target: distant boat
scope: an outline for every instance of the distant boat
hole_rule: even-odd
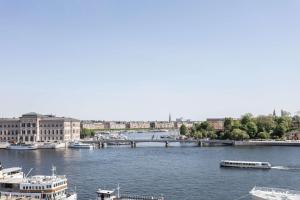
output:
[[[12,150],[35,150],[39,147],[35,144],[31,144],[19,143],[17,144],[12,144],[7,147],[7,149]]]
[[[253,200],[299,200],[300,198],[300,191],[283,189],[275,188],[257,187],[255,187],[249,192],[252,197]]]
[[[66,147],[66,143],[56,142],[45,142],[43,143],[39,143],[38,146],[39,149],[53,149],[64,148]]]
[[[79,142],[74,142],[69,144],[69,148],[80,149],[93,149],[93,145],[89,144],[87,144]]]
[[[224,167],[241,168],[246,168],[263,169],[271,169],[271,164],[268,162],[261,162],[245,161],[236,161],[228,160],[224,160],[220,162],[220,167]]]
[[[0,142],[0,149],[6,149],[10,144],[7,142]]]

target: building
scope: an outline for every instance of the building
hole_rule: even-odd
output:
[[[96,130],[100,130],[105,129],[105,124],[103,122],[89,121],[81,121],[81,128],[84,129]]]
[[[188,128],[192,128],[194,125],[194,123],[193,122],[185,121],[179,121],[175,122],[175,128],[179,129],[182,125],[184,125]]]
[[[0,141],[5,142],[31,142],[54,141],[63,141],[63,142],[76,140],[80,139],[80,121],[76,119],[70,118],[61,117],[57,117],[53,115],[43,115],[35,113],[28,113],[23,115],[19,118],[0,118]]]
[[[150,123],[151,122],[139,121],[129,121],[131,122],[127,122],[126,127],[126,128],[131,129],[149,129],[151,128]]]
[[[105,122],[105,126],[104,124],[105,129],[126,129],[126,123],[124,122],[119,121],[115,122],[113,121],[109,121],[111,122]]]
[[[175,127],[174,123],[173,122],[159,121],[154,121],[156,122],[151,122],[150,126],[152,127],[150,128],[157,129],[174,129]]]
[[[209,118],[211,119],[207,119],[207,122],[215,129],[213,130],[220,131],[224,131],[224,126],[225,118]]]

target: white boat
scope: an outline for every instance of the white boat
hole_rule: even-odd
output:
[[[69,144],[69,148],[80,149],[93,149],[93,145],[89,144],[87,144],[79,142],[74,142]]]
[[[40,175],[34,176],[29,177],[25,176],[21,169],[22,168],[12,168],[2,169],[0,172],[0,196],[19,198],[25,197],[28,198],[44,200],[77,200],[77,193],[68,193],[67,190],[68,186],[67,185],[67,180],[66,176],[60,176],[55,174],[55,167],[53,167],[51,176]]]
[[[0,142],[0,149],[6,149],[10,144],[7,142]]]
[[[261,162],[245,161],[236,161],[228,160],[224,160],[220,162],[220,167],[226,167],[241,168],[245,168],[262,169],[271,169],[271,164],[268,162]]]
[[[20,143],[18,144],[12,144],[7,147],[7,149],[14,150],[36,150],[38,148],[37,144],[26,144]]]
[[[64,148],[66,147],[66,143],[58,142],[45,142],[43,143],[39,143],[38,146],[39,149],[53,149]]]
[[[129,195],[120,195],[120,189],[119,184],[116,190],[117,190],[117,194],[115,194],[115,190],[108,190],[98,189],[96,193],[97,193],[97,199],[95,200],[164,200],[164,197],[160,196],[160,197],[149,196],[145,196]]]
[[[299,200],[300,198],[300,191],[293,190],[289,190],[276,188],[256,187],[255,187],[249,192],[252,197],[253,200]]]

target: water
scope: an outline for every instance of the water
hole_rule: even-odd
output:
[[[245,195],[255,186],[278,187],[300,190],[300,153],[299,148],[295,147],[174,147],[167,148],[155,146],[149,147],[142,147],[138,144],[137,148],[122,147],[91,150],[76,150],[72,149],[50,150],[22,151],[0,150],[0,159],[4,166],[8,167],[13,166],[21,166],[26,172],[33,168],[32,174],[51,174],[50,169],[52,164],[56,166],[58,174],[67,174],[71,190],[76,185],[80,200],[95,199],[95,192],[99,186],[108,189],[115,188],[119,182],[121,189],[121,193],[157,195],[163,194],[166,200],[234,200]],[[223,159],[265,161],[270,161],[276,168],[269,170],[259,170],[225,169],[219,168],[219,162]],[[249,196],[243,199],[250,199]]]

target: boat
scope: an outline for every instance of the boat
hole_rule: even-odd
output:
[[[262,162],[244,161],[236,161],[228,160],[224,160],[220,162],[220,167],[225,167],[240,168],[244,168],[261,169],[271,169],[271,164],[268,162]]]
[[[0,149],[6,149],[10,144],[7,142],[0,142]]]
[[[19,143],[17,144],[12,144],[7,147],[7,149],[12,150],[36,150],[38,148],[37,144],[31,144]]]
[[[18,199],[21,198],[26,198],[44,200],[77,200],[77,193],[71,193],[67,192],[68,187],[67,180],[66,176],[62,175],[55,175],[56,167],[52,167],[52,176],[41,175],[37,175],[29,177],[24,175],[21,168],[16,167],[12,168],[2,169],[0,172],[0,196],[13,197]]]
[[[79,142],[74,142],[69,144],[69,148],[80,149],[93,149],[94,146],[90,144],[87,144]]]
[[[115,194],[115,190],[110,190],[98,189],[96,193],[97,195],[97,199],[95,200],[164,200],[164,197],[160,196],[160,197],[149,196],[145,196],[129,195],[120,195],[120,188],[118,184],[117,190],[117,194]]]
[[[255,187],[249,192],[252,197],[253,200],[299,200],[300,198],[300,191],[283,189],[275,188],[259,187]]]
[[[45,142],[43,143],[39,143],[38,146],[39,149],[53,149],[64,148],[66,147],[66,143],[58,142]]]

